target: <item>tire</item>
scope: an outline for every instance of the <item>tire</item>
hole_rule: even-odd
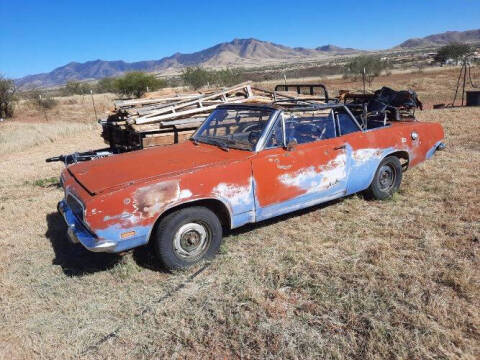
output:
[[[154,246],[157,257],[165,268],[169,270],[177,270],[186,268],[197,263],[203,259],[209,259],[214,257],[218,253],[222,239],[222,226],[217,216],[210,210],[204,207],[195,206],[181,209],[173,212],[164,217],[160,222],[157,227],[154,238]]]
[[[380,200],[391,198],[394,193],[399,189],[402,179],[402,166],[399,159],[394,156],[389,156],[381,161],[377,169],[372,182],[366,192],[367,196],[370,198]]]

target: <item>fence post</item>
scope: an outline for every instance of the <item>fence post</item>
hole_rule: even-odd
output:
[[[96,111],[95,104],[93,96],[93,90],[90,90],[90,93],[93,107],[95,116],[95,121],[98,121],[97,113]]]

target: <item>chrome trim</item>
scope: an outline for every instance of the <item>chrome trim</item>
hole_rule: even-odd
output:
[[[69,196],[73,197],[80,205],[83,211],[83,219],[77,219],[80,220],[84,225],[86,222],[86,209],[84,203],[75,195],[70,191],[69,190],[65,190],[65,200],[66,204],[68,202],[66,201],[68,197]]]
[[[279,116],[283,113],[282,110],[275,110],[268,121],[267,125],[264,130],[261,137],[258,139],[254,152],[258,152],[262,151],[265,147],[269,137]]]

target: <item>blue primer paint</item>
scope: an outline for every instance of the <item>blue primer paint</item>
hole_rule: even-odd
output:
[[[256,221],[260,221],[325,202],[353,193],[364,190],[369,186],[380,163],[383,158],[396,150],[392,147],[381,149],[360,149],[364,152],[353,151],[351,146],[347,143],[345,151],[346,156],[345,163],[345,178],[341,179],[327,189],[321,189],[317,191],[311,191],[319,184],[321,184],[327,170],[321,170],[316,173],[314,168],[305,170],[310,171],[312,176],[299,177],[295,184],[307,192],[306,193],[293,199],[288,200],[281,203],[271,205],[262,208],[258,206],[259,203],[255,196],[256,208]]]
[[[248,184],[243,186],[239,186],[235,184],[221,183],[216,186],[213,191],[214,196],[225,204],[230,209],[232,218],[231,221],[232,229],[254,221],[255,198],[254,193],[255,184],[252,176]]]
[[[346,195],[349,195],[367,189],[370,185],[377,169],[381,161],[387,156],[396,150],[392,147],[382,149],[360,149],[351,153],[351,166],[349,170],[349,176]],[[363,151],[364,156],[361,155]]]
[[[109,227],[105,229],[97,230],[95,234],[92,234],[81,221],[79,221],[65,201],[61,201],[59,205],[63,210],[62,212],[66,223],[69,228],[69,232],[84,246],[88,249],[95,251],[96,248],[101,249],[101,243],[109,243],[108,249],[103,250],[101,251],[118,252],[130,249],[147,243],[148,241],[149,226],[133,226],[128,228],[122,227],[118,224]],[[135,236],[125,239],[120,238],[122,233],[130,232],[131,231],[135,231]]]
[[[256,212],[256,221],[260,221],[325,202],[341,197],[345,195],[350,164],[349,155],[352,149],[348,144],[344,155],[339,153],[339,157],[333,160],[339,162],[335,168],[330,168],[326,166],[320,168],[310,167],[289,175],[281,175],[294,186],[297,186],[306,192],[306,193],[294,198],[277,204],[273,204],[265,207],[258,206],[259,202],[255,194]],[[330,181],[333,181],[327,188],[323,187]]]
[[[254,211],[248,211],[250,212],[246,212],[238,214],[232,216],[231,225],[232,229],[235,228],[239,227],[248,223],[252,223],[255,222],[255,215]]]
[[[426,159],[430,159],[435,153],[438,147],[442,142],[443,141],[440,141],[436,142],[434,146],[430,149],[428,151],[426,154]]]
[[[342,197],[345,195],[345,191],[335,192],[336,189],[330,189],[317,193],[311,193],[294,198],[278,204],[274,204],[263,208],[259,207],[256,210],[256,221],[260,221],[308,207]]]
[[[148,241],[148,237],[151,227],[152,226],[133,226],[128,228],[122,227],[118,224],[116,224],[104,229],[96,230],[96,234],[99,239],[103,239],[111,241],[117,243],[115,247],[112,252],[118,252],[123,251],[139,246],[146,244]],[[130,232],[135,230],[135,236],[130,238],[122,239],[121,236],[122,233]]]

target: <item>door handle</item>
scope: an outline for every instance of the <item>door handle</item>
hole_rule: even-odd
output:
[[[345,144],[337,147],[334,147],[334,150],[342,150],[346,149],[346,145]]]

